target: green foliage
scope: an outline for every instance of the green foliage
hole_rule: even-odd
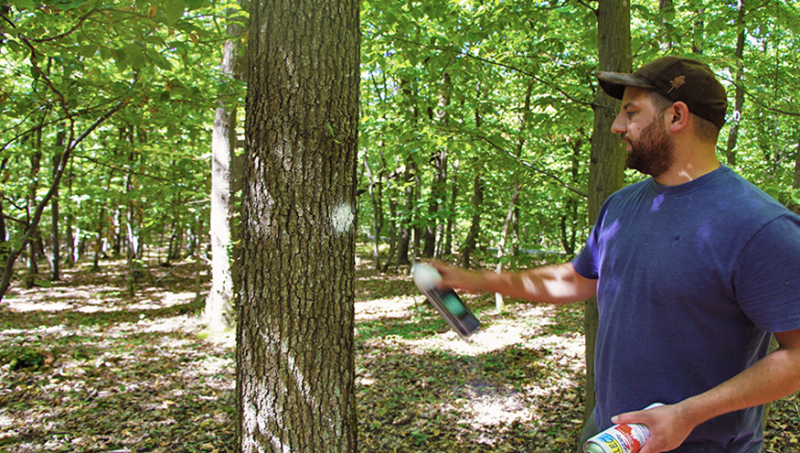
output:
[[[475,210],[472,205],[473,183],[477,172],[486,190],[480,210],[480,246],[495,247],[499,244],[515,180],[520,186],[517,247],[529,251],[563,251],[568,244],[580,248],[592,222],[585,217],[586,199],[576,192],[586,192],[593,111],[592,102],[597,86],[592,73],[597,70],[596,15],[587,2],[399,2],[370,0],[362,6],[362,113],[360,151],[383,186],[383,237],[388,237],[388,223],[424,226],[437,225],[453,217],[456,249],[463,248]],[[741,24],[735,5],[701,0],[683,0],[660,12],[653,2],[634,2],[631,6],[634,67],[666,53],[689,55],[710,64],[730,92],[729,124],[739,121],[736,170],[760,186],[769,181],[790,188],[800,130],[797,123],[800,88],[797,29],[800,22],[800,3],[796,1],[750,5]],[[733,116],[734,75],[739,63],[733,56],[739,31],[746,32],[743,87],[747,93],[743,111]],[[448,189],[457,188],[455,201],[434,192],[432,153],[444,149],[448,151]],[[362,233],[372,235],[374,208],[365,193],[360,210]],[[525,92],[530,84],[532,96],[528,119],[523,125]],[[427,210],[432,200],[439,201],[440,210],[432,214]],[[506,259],[530,265],[530,255]],[[720,133],[722,147],[730,131],[728,125]],[[629,183],[642,177],[631,171]]]
[[[240,19],[245,16],[235,1],[213,2],[206,0],[151,0],[147,2],[80,0],[56,2],[44,5],[28,1],[13,1],[1,11],[0,107],[5,125],[0,132],[0,151],[2,155],[2,208],[12,221],[7,223],[10,239],[19,237],[34,208],[49,189],[54,175],[53,157],[63,152],[102,115],[121,102],[124,106],[105,121],[72,151],[60,189],[62,223],[71,215],[85,240],[108,244],[115,235],[125,235],[125,217],[133,219],[134,227],[148,246],[166,230],[190,231],[200,221],[207,221],[208,205],[203,203],[209,191],[209,166],[211,127],[215,109],[223,99],[229,105],[241,104],[243,86],[220,75],[219,64],[229,10]],[[45,215],[40,228],[49,228],[49,216]]]
[[[507,245],[537,253],[502,258],[505,265],[527,265],[542,252],[576,251],[586,236],[592,220],[586,218],[586,193],[597,63],[596,18],[593,3],[512,1],[404,2],[369,0],[362,3],[362,106],[359,161],[366,159],[380,188],[377,213],[364,190],[359,207],[360,234],[373,234],[373,216],[382,215],[382,237],[389,238],[391,225],[407,228],[432,228],[452,221],[453,253],[462,252],[475,214],[481,220],[477,252],[486,265],[494,262],[515,184],[520,184],[515,235]],[[182,0],[117,1],[63,0],[45,5],[21,0],[7,3],[1,12],[0,107],[5,125],[0,132],[0,179],[10,245],[19,238],[28,216],[52,182],[53,157],[119,101],[125,104],[74,150],[59,193],[62,217],[72,216],[84,239],[97,242],[123,232],[125,215],[132,213],[145,243],[163,240],[181,231],[185,236],[207,217],[208,167],[213,110],[221,104],[231,109],[241,106],[245,87],[241,80],[220,76],[219,67],[226,26],[245,22],[247,13],[234,1]],[[723,80],[733,105],[736,68],[743,66],[744,109],[736,115],[730,107],[728,124],[720,134],[720,159],[725,161],[723,145],[733,123],[739,123],[735,169],[789,205],[797,197],[792,176],[797,158],[800,70],[796,55],[800,49],[800,5],[797,0],[749,5],[742,23],[734,4],[696,0],[679,0],[661,12],[653,2],[632,2],[632,49],[635,67],[663,53],[691,55],[708,63]],[[434,186],[433,154],[447,152],[447,178],[444,185]],[[741,62],[733,57],[738,33],[745,32],[745,48]],[[481,205],[472,206],[476,176],[484,191]],[[46,211],[40,229],[49,228]],[[631,171],[629,183],[641,177]],[[531,107],[525,109],[528,87]]]

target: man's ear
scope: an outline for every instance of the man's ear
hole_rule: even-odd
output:
[[[677,100],[668,111],[668,118],[669,124],[668,124],[670,131],[674,133],[683,129],[687,126],[689,122],[690,112],[687,105],[683,102]]]

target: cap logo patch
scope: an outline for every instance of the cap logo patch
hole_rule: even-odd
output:
[[[676,89],[685,84],[685,75],[675,77],[671,82],[670,80],[671,88],[668,92],[669,93],[675,89]]]

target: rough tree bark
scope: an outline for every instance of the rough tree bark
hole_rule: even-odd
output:
[[[245,155],[243,173],[241,259],[236,348],[237,370],[236,389],[237,411],[236,451],[245,452],[356,452],[356,420],[354,352],[355,206],[360,63],[359,1],[353,0],[331,1],[313,0],[260,0],[251,2],[248,46],[249,58]]]
[[[611,132],[611,126],[621,106],[620,101],[613,99],[598,88],[593,106],[594,112],[594,126],[591,142],[588,207],[590,224],[594,224],[602,204],[609,195],[623,187],[624,181],[624,163],[626,154],[619,137]],[[603,71],[630,72],[632,67],[630,24],[630,3],[626,0],[599,0],[597,13],[598,22],[598,49],[599,57],[598,70]],[[585,302],[585,325],[587,377],[585,418],[589,416],[596,402],[594,383],[594,353],[599,318],[598,314],[597,301],[593,298]]]

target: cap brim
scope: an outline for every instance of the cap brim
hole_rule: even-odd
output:
[[[602,89],[610,96],[617,99],[622,99],[625,87],[630,86],[648,89],[657,89],[653,85],[643,79],[632,74],[612,72],[606,72],[598,71],[595,74]]]

